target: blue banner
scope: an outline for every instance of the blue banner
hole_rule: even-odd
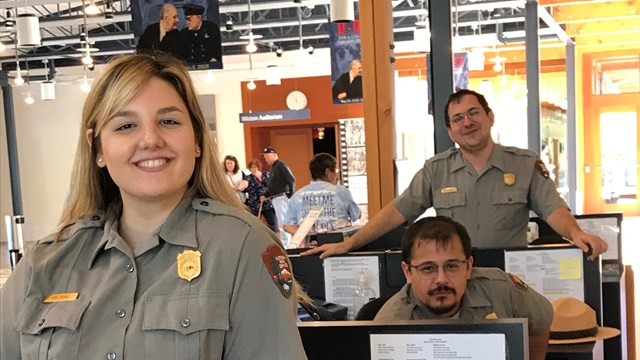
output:
[[[468,66],[468,55],[465,51],[464,53],[455,53],[454,56],[453,66],[454,88],[454,92],[459,90],[468,88],[469,71]],[[427,80],[429,84],[432,81],[430,69],[431,65],[430,54],[427,54],[427,59],[426,63],[427,69]],[[433,97],[430,90],[428,96],[429,110],[429,114],[433,114],[433,103],[432,105]],[[442,105],[437,106],[444,106],[444,104],[440,104]]]
[[[299,110],[281,110],[258,112],[240,113],[239,116],[240,123],[255,122],[272,121],[295,120],[303,120],[311,118],[309,109],[303,109]]]
[[[342,23],[329,23],[329,43],[331,54],[332,80],[332,96],[334,104],[354,103],[358,103],[362,102],[362,76],[360,34],[360,21],[357,19],[352,22]]]
[[[189,70],[223,69],[221,36],[219,24],[220,20],[218,0],[131,0],[131,7],[132,20],[131,25],[136,39],[138,52],[162,52],[171,54],[185,61]],[[159,18],[162,10],[165,14],[164,19]]]

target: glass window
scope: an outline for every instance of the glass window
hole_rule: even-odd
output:
[[[593,94],[596,95],[634,93],[640,92],[640,55],[631,55],[629,56],[623,56],[595,59],[593,61]]]

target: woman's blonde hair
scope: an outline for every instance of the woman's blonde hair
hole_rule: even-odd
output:
[[[119,189],[110,176],[106,168],[98,168],[95,157],[100,148],[100,132],[104,125],[146,85],[153,78],[161,79],[173,87],[187,107],[193,126],[196,142],[201,150],[201,156],[196,159],[194,171],[190,180],[187,192],[193,196],[212,198],[240,209],[245,209],[228,184],[221,168],[217,149],[207,131],[207,126],[198,102],[194,87],[188,73],[180,61],[167,55],[136,54],[117,57],[112,60],[96,80],[85,102],[82,114],[82,120],[71,179],[70,193],[62,214],[58,229],[58,235],[83,216],[92,214],[99,210],[107,210],[120,199]],[[89,129],[93,131],[93,146],[87,143],[86,134]]]

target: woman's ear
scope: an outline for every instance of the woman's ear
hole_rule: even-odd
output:
[[[89,146],[92,147],[93,145],[93,129],[88,129],[86,132],[86,139]]]

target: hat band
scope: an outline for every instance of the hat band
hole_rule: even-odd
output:
[[[550,332],[550,339],[557,340],[563,340],[576,339],[588,337],[595,337],[598,332],[598,326],[592,328],[583,330],[569,331],[563,331],[553,332],[555,331]]]

